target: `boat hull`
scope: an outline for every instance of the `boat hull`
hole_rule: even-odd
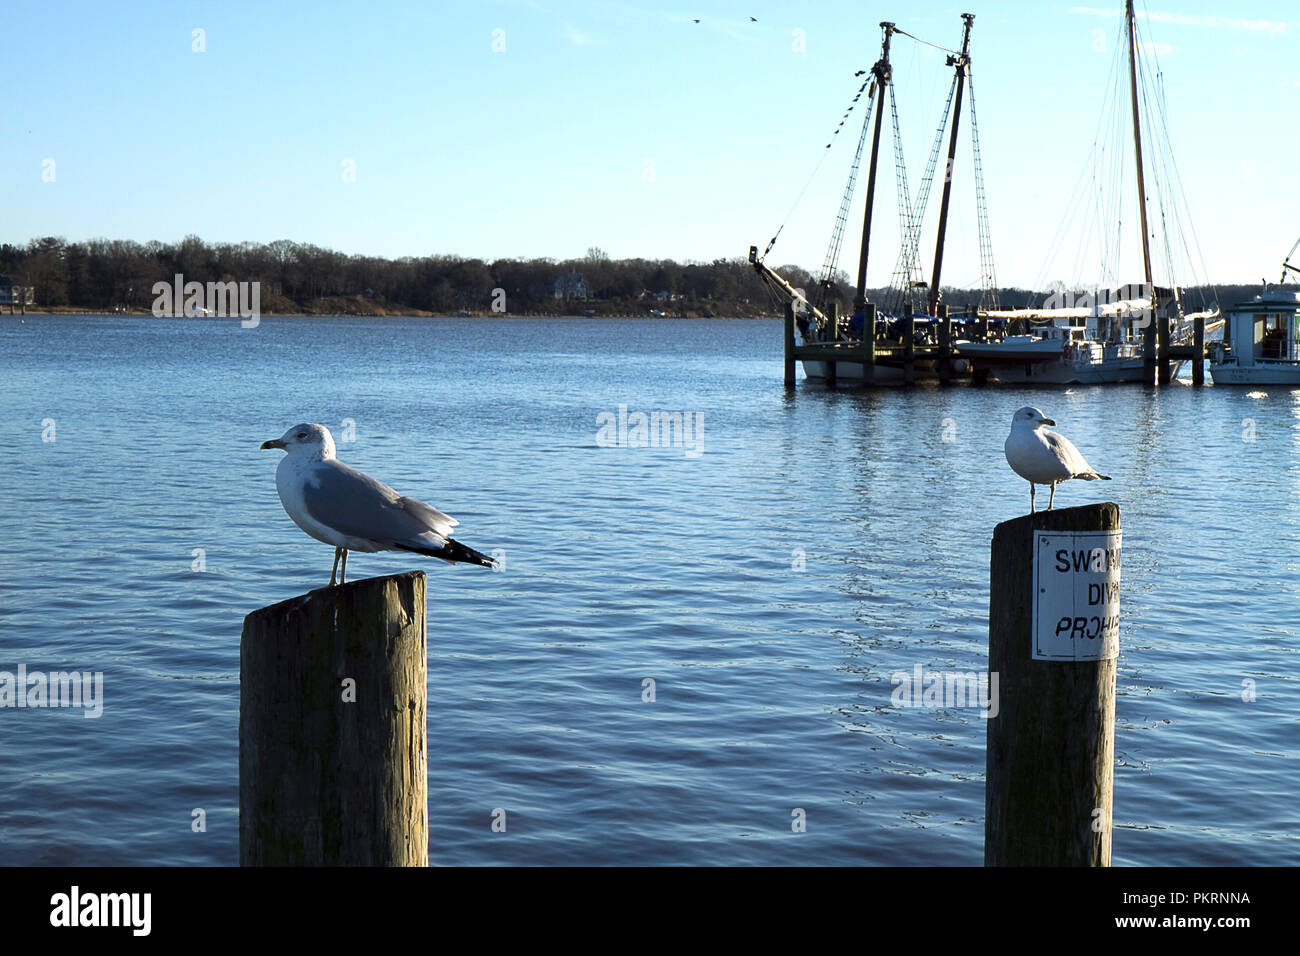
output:
[[[956,347],[959,354],[974,362],[977,368],[995,369],[1002,366],[1015,367],[1027,364],[1056,362],[1063,356],[1065,342],[1025,336],[1015,336],[1001,342],[958,342]]]
[[[978,373],[985,373],[989,380],[1005,384],[1108,384],[1144,381],[1144,360],[1139,350],[1130,346],[1091,346],[1083,348],[1076,346],[1067,353],[1061,342],[1051,342],[1039,347],[1021,344],[1006,347],[1001,343],[974,343],[958,346],[959,353],[970,359]],[[1182,363],[1177,363],[1173,373],[1176,378]]]
[[[1006,384],[1105,384],[1143,381],[1143,360],[1124,359],[1084,365],[1062,360],[993,365],[988,367],[990,380]]]
[[[1211,363],[1210,370],[1213,382],[1217,385],[1288,385],[1300,387],[1300,363],[1280,363],[1264,365],[1258,364],[1252,366],[1243,367],[1231,362],[1218,365]]]
[[[866,367],[862,362],[838,361],[836,365],[836,383],[846,385],[902,385],[907,382],[902,368],[880,364],[874,365],[871,370],[871,379],[866,378]],[[806,359],[800,361],[807,379],[810,383],[821,384],[827,381],[827,362]],[[931,361],[922,361],[915,364],[913,382],[940,381],[938,373]],[[970,363],[954,358],[952,370],[952,379],[970,378]]]

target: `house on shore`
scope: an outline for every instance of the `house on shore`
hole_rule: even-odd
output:
[[[8,305],[11,309],[16,306],[25,308],[34,304],[33,288],[29,286],[16,285],[9,276],[0,275],[0,306]]]
[[[555,280],[552,291],[555,300],[586,300],[590,298],[590,289],[582,273],[573,272],[561,276]]]

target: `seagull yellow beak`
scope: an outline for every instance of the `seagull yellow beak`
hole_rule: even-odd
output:
[[[264,450],[269,449],[284,449],[286,446],[284,441],[280,439],[276,439],[272,440],[268,440],[261,444],[260,449]]]
[[[1040,424],[1049,425],[1055,427],[1056,423],[1055,421],[1047,418],[1040,419]],[[265,445],[263,445],[264,448],[269,446],[272,443],[268,443]]]

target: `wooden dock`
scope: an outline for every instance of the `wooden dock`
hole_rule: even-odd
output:
[[[875,371],[879,366],[900,370],[903,385],[922,379],[948,385],[958,373],[954,366],[959,357],[954,346],[953,325],[949,307],[943,305],[937,325],[937,344],[916,344],[914,318],[909,309],[903,314],[900,340],[889,341],[866,335],[856,342],[846,341],[800,344],[795,341],[797,316],[793,302],[787,302],[785,312],[784,384],[788,388],[796,388],[798,361],[813,361],[826,363],[825,385],[834,389],[840,382],[839,365],[845,363],[861,366],[863,375],[852,379],[855,385],[899,384],[898,375],[890,375],[887,382],[878,381]],[[1191,362],[1193,386],[1203,386],[1205,376],[1204,361],[1208,357],[1204,317],[1196,316],[1194,320],[1193,343],[1189,345],[1171,345],[1167,316],[1149,324],[1145,331],[1143,380],[1146,385],[1170,384],[1178,362]],[[988,318],[962,322],[972,334],[968,342],[992,342]],[[876,305],[867,304],[863,328],[875,328]],[[838,304],[833,304],[828,313],[837,326],[839,318]],[[977,382],[981,380],[977,372],[974,377]]]

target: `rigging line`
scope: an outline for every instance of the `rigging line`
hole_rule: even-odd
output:
[[[1104,116],[1103,140],[1097,168],[1095,218],[1093,224],[1097,232],[1098,260],[1094,285],[1103,285],[1107,288],[1118,287],[1122,278],[1125,196],[1132,147],[1128,91],[1124,66],[1127,62],[1127,40],[1121,27],[1116,43],[1116,56],[1112,65],[1111,84]]]
[[[1164,177],[1158,174],[1158,167],[1164,158],[1159,141],[1155,135],[1153,104],[1146,83],[1147,78],[1144,72],[1142,86],[1140,90],[1141,99],[1145,109],[1146,128],[1149,134],[1148,141],[1153,144],[1152,168],[1151,173],[1155,181],[1155,190],[1161,228],[1159,236],[1155,238],[1166,271],[1165,275],[1171,289],[1176,289],[1178,285],[1173,259],[1173,247],[1169,239],[1173,212],[1167,201],[1171,198],[1168,193],[1168,185]]]
[[[896,275],[904,271],[909,261],[917,264],[917,277],[922,278],[919,265],[919,246],[924,217],[933,180],[956,89],[957,79],[955,74],[950,85],[950,91],[923,175],[919,192],[913,208],[911,227],[905,241],[900,246],[894,273]]]
[[[1090,173],[1094,173],[1097,161],[1095,144],[1094,149],[1088,161],[1083,164],[1062,214],[1039,271],[1035,277],[1031,291],[1042,291],[1047,280],[1047,274],[1064,248],[1066,239],[1081,211],[1087,208],[1086,200],[1090,192],[1089,183]]]
[[[837,127],[833,130],[825,147],[822,151],[819,160],[784,218],[765,249],[761,258],[765,258],[771,250],[820,169],[834,142],[836,137],[856,105],[862,94],[872,81],[870,77],[864,80],[843,115]]]
[[[1000,308],[990,228],[989,224],[975,101],[973,72],[966,78],[969,92],[973,162],[976,185],[977,224],[982,276],[984,291],[977,309],[984,306],[985,293],[994,311]]]
[[[875,87],[873,83],[869,88],[869,98],[859,139],[842,198],[816,291],[816,304],[819,308],[824,304],[830,283],[834,280],[850,211],[857,177],[874,108]]]
[[[1097,168],[1095,218],[1098,259],[1093,285],[1118,286],[1121,280],[1126,182],[1130,166],[1131,131],[1127,80],[1128,48],[1125,22],[1117,26],[1107,97],[1102,115],[1099,119],[1099,134],[1102,138]]]
[[[1178,218],[1167,176],[1160,174],[1167,171],[1168,145],[1166,138],[1157,136],[1156,119],[1159,108],[1157,88],[1153,94],[1152,88],[1157,87],[1158,75],[1155,81],[1143,64],[1139,69],[1139,93],[1143,108],[1143,126],[1147,135],[1147,142],[1151,144],[1151,174],[1154,179],[1160,226],[1159,234],[1152,234],[1165,269],[1165,280],[1171,289],[1177,290],[1179,286],[1174,263],[1174,248],[1170,237]]]
[[[957,57],[962,57],[960,51],[950,49],[915,36],[895,26],[893,32],[898,35],[906,36],[917,42]]]
[[[1172,183],[1177,186],[1178,196],[1187,215],[1188,227],[1201,271],[1199,277],[1204,285],[1209,287],[1213,292],[1215,306],[1221,308],[1216,287],[1210,282],[1208,270],[1191,215],[1191,211],[1182,182],[1180,173],[1172,147],[1172,138],[1169,132],[1166,103],[1162,83],[1158,98],[1159,114],[1163,131],[1169,167],[1172,171]],[[1195,274],[1195,265],[1192,261],[1191,252],[1180,224],[1179,232],[1190,269]],[[1205,303],[1203,292],[1201,303]]]
[[[1103,136],[1107,129],[1107,120],[1112,116],[1113,108],[1110,104],[1119,80],[1121,55],[1123,44],[1124,28],[1122,24],[1117,27],[1113,45],[1115,52],[1111,60],[1108,79],[1108,91],[1099,111],[1092,146],[1088,157],[1080,167],[1078,177],[1063,211],[1057,227],[1034,281],[1034,291],[1042,291],[1047,280],[1047,275],[1064,249],[1067,236],[1075,219],[1085,207],[1084,198],[1089,192],[1087,185],[1090,177],[1096,178],[1097,168],[1105,151]],[[1076,257],[1075,271],[1077,279],[1078,261]],[[1116,116],[1113,123],[1118,124],[1119,120]]]
[[[912,219],[912,204],[908,188],[900,125],[894,94],[894,84],[889,85],[893,132],[899,224],[902,235],[900,240],[904,247],[914,227]],[[919,261],[912,261],[910,256],[909,261],[905,262],[905,274],[894,273],[891,291],[898,290],[897,303],[900,311],[904,301],[913,299],[912,275],[921,276]],[[916,304],[913,300],[914,311]]]

